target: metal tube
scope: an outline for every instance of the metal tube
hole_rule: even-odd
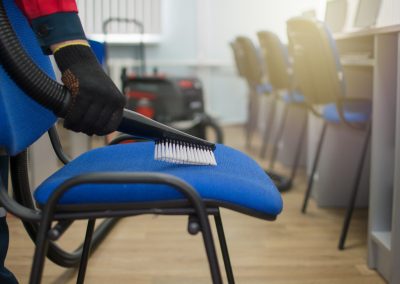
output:
[[[82,255],[80,263],[78,275],[77,280],[77,284],[83,284],[84,282],[88,262],[91,248],[91,243],[93,235],[95,224],[96,219],[90,219],[88,222],[85,239],[84,241]]]
[[[182,180],[170,175],[150,173],[127,173],[121,172],[117,173],[105,172],[104,173],[88,174],[75,177],[68,180],[61,184],[52,194],[48,200],[43,211],[43,216],[39,232],[36,250],[35,249],[34,263],[32,267],[31,278],[30,284],[38,284],[37,280],[41,278],[43,270],[43,266],[44,258],[43,251],[46,251],[48,247],[47,232],[52,221],[56,206],[63,194],[73,187],[84,184],[130,184],[135,183],[164,184],[169,185],[182,194],[190,201],[197,214],[201,226],[203,239],[207,255],[212,280],[214,284],[222,284],[222,279],[219,267],[218,260],[213,239],[206,209],[203,201],[197,192],[188,184]]]
[[[354,209],[358,191],[361,180],[363,170],[369,144],[371,132],[371,123],[368,123],[367,129],[365,137],[361,154],[360,160],[357,167],[356,175],[349,202],[346,212],[339,242],[338,246],[339,250],[343,250],[348,232],[352,216]]]
[[[316,171],[318,164],[321,151],[323,142],[326,132],[327,126],[327,122],[324,122],[323,129],[322,129],[317,149],[314,160],[311,174],[308,181],[308,186],[305,195],[302,208],[302,213],[306,213],[306,211],[312,188],[314,180],[314,175]]]
[[[228,281],[229,284],[234,284],[235,282],[232,268],[227,245],[224,231],[222,221],[219,210],[217,214],[214,214],[214,218],[218,236],[225,267],[227,277]]]

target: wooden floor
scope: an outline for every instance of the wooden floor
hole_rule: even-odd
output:
[[[294,189],[283,195],[284,203],[284,211],[275,222],[267,222],[226,210],[221,211],[236,280],[238,284],[291,283],[318,284],[349,283],[354,284],[385,283],[376,272],[367,268],[366,261],[366,250],[367,212],[363,210],[357,210],[354,217],[345,252],[336,250],[344,210],[318,209],[312,201],[307,215],[300,214],[300,206],[305,188],[305,174],[300,172]],[[202,241],[200,236],[191,236],[186,233],[187,219],[183,217],[140,216],[123,220],[118,224],[98,250],[91,257],[87,274],[86,283],[100,284],[105,283],[170,284],[182,283],[187,284],[210,283],[209,273]],[[33,246],[18,220],[10,216],[9,221],[11,236],[11,241],[7,265],[17,276],[21,283],[27,283],[30,269]],[[51,262],[46,262],[43,283],[75,283],[76,270],[59,268]],[[61,243],[65,247],[72,248],[82,240],[84,223],[79,222],[65,236]],[[231,127],[226,129],[227,144],[243,150],[243,133],[239,127]],[[259,161],[266,167],[266,162]]]

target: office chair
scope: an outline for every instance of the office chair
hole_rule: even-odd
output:
[[[49,255],[54,241],[59,239],[75,220],[88,220],[85,239],[80,251],[73,254],[78,260],[79,267],[77,283],[83,283],[93,243],[96,218],[117,218],[147,214],[184,215],[190,216],[188,230],[191,234],[202,233],[204,243],[213,283],[223,283],[208,218],[209,214],[214,217],[228,281],[234,284],[234,279],[223,229],[219,208],[224,207],[266,220],[274,221],[282,209],[282,199],[274,184],[259,166],[251,159],[238,151],[218,144],[215,153],[219,166],[213,167],[176,165],[153,160],[154,142],[143,142],[108,146],[89,151],[69,162],[57,146],[57,153],[61,160],[68,163],[51,176],[38,187],[34,193],[34,201],[38,207],[21,205],[7,194],[7,178],[0,177],[0,202],[3,207],[26,223],[36,225],[38,229],[35,238],[35,250],[29,284],[41,283],[45,257]],[[52,113],[38,104],[23,93],[0,67],[0,154],[2,165],[6,165],[8,160],[23,159],[26,149],[55,124],[56,118]],[[9,18],[26,51],[44,72],[54,77],[49,59],[41,53],[35,36],[13,0],[3,0],[0,4],[5,6]],[[13,183],[26,182],[19,179],[18,173],[14,173]],[[53,143],[59,143],[56,139],[52,139]],[[54,138],[55,132],[50,131]]]
[[[270,85],[266,80],[264,72],[261,64],[260,57],[252,41],[248,37],[242,36],[238,36],[231,44],[239,76],[245,79],[248,86],[248,115],[246,127],[246,147],[250,150],[252,137],[257,127],[258,121],[259,109],[260,95],[270,93],[272,89]],[[273,123],[273,112],[271,111],[269,116],[266,136],[270,133]]]
[[[260,95],[272,93],[272,86],[265,80],[266,76],[261,63],[261,54],[258,53],[253,43],[249,38],[241,36],[231,43],[232,48],[237,69],[240,76],[244,78],[248,85],[249,89],[249,98],[248,117],[246,129],[246,145],[249,149],[252,135],[258,124],[258,118]],[[274,172],[271,170],[266,171],[267,173],[273,180],[280,192],[288,191],[291,188],[292,184],[291,180],[286,177]],[[264,136],[263,141],[269,142],[269,136],[272,131],[275,113],[275,105],[273,104],[268,114],[268,118],[266,127],[264,131]]]
[[[262,53],[265,69],[267,70],[269,81],[273,89],[274,98],[272,110],[276,108],[277,100],[283,101],[284,105],[283,113],[278,127],[277,132],[273,146],[273,150],[270,163],[270,170],[273,170],[274,164],[280,148],[279,145],[283,135],[289,111],[293,107],[305,107],[303,95],[294,87],[296,87],[292,73],[292,68],[290,63],[287,49],[282,43],[277,35],[268,31],[262,31],[257,33]],[[301,154],[302,146],[304,141],[307,125],[307,112],[304,108],[304,117],[300,133],[298,140],[292,142],[297,144],[293,163],[289,180],[291,184],[295,177]],[[260,158],[264,158],[267,150],[267,141],[263,141],[263,143],[260,154]]]
[[[365,136],[353,186],[338,246],[342,250],[344,246],[361,179],[364,163],[367,153],[371,129],[371,115],[372,105],[370,99],[347,97],[345,90],[345,80],[335,43],[329,31],[323,23],[315,20],[298,17],[291,19],[287,22],[287,29],[289,40],[289,45],[294,58],[294,72],[301,91],[310,110],[323,120],[323,127],[320,136],[303,204],[302,212],[305,213],[312,188],[315,174],[328,125],[341,124],[356,130],[365,130]],[[317,110],[317,106],[322,107],[322,113]]]

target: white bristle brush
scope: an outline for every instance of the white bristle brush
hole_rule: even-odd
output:
[[[216,146],[212,143],[185,133],[150,119],[138,113],[124,109],[124,112],[122,121],[118,129],[118,131],[126,133],[135,137],[149,139],[155,141],[154,159],[166,162],[179,164],[217,166],[217,162],[214,153]]]
[[[171,140],[166,139],[155,142],[155,146],[154,159],[167,162],[180,164],[199,165],[209,165],[216,166],[217,164],[214,154],[211,148],[204,146],[198,146],[187,143]]]

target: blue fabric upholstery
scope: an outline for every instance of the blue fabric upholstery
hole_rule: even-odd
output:
[[[181,178],[193,186],[205,200],[206,199],[238,206],[273,216],[278,215],[282,209],[282,200],[280,194],[270,179],[255,161],[238,151],[222,145],[218,145],[215,153],[218,163],[217,167],[179,165],[153,160],[154,142],[144,142],[122,145],[110,146],[90,151],[82,155],[61,169],[39,186],[34,195],[38,203],[42,205],[46,203],[52,192],[62,183],[69,178],[86,173],[102,172],[153,172],[169,174]],[[61,199],[60,204],[83,204],[164,201],[182,199],[181,194],[167,186],[161,185],[82,185],[74,188],[67,192]]]
[[[53,125],[56,119],[54,115],[49,111],[45,109],[32,100],[19,89],[0,66],[0,148],[4,148],[9,155],[15,155],[28,147]],[[52,67],[48,57],[43,55],[35,36],[26,20],[14,3],[14,0],[3,1],[10,19],[15,30],[25,49],[35,61],[42,69],[42,70],[54,78],[54,75]]]
[[[344,117],[348,122],[355,123],[366,123],[370,119],[372,108],[371,102],[351,102],[343,104]],[[329,122],[339,123],[341,120],[337,109],[336,104],[329,104],[324,106],[323,113],[323,118]]]
[[[285,92],[282,96],[282,100],[286,103],[304,103],[305,100],[303,95],[300,93],[296,91],[295,91],[291,93],[287,92]]]
[[[258,85],[256,88],[257,93],[260,94],[267,94],[271,93],[273,89],[271,84],[267,83],[263,83],[263,84]]]
[[[88,40],[91,47],[98,60],[101,65],[105,65],[105,43],[93,40]]]
[[[343,76],[343,72],[342,63],[341,65],[339,52],[336,45],[336,42],[333,37],[326,23],[322,22],[319,22],[319,23],[324,31],[329,43],[332,54],[332,56],[335,62],[337,74],[340,79],[340,81],[342,89],[342,95],[344,95],[345,94],[346,86],[345,76]],[[340,77],[338,74],[342,74]]]

